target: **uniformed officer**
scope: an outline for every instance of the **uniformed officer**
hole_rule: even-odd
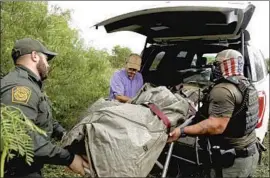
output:
[[[196,124],[181,128],[174,129],[169,135],[168,143],[174,141],[181,137],[188,135],[193,136],[208,136],[213,150],[219,148],[219,154],[214,158],[215,174],[210,174],[211,177],[249,177],[255,172],[259,157],[257,146],[257,140],[255,132],[256,125],[258,121],[258,95],[254,86],[245,78],[243,73],[244,61],[243,56],[236,50],[229,49],[219,52],[216,57],[214,73],[216,80],[214,85],[204,103],[201,111],[204,118]]]
[[[41,177],[41,170],[45,164],[63,165],[67,166],[76,173],[78,173],[85,176],[84,167],[88,167],[88,163],[83,160],[81,156],[75,155],[51,142],[51,138],[54,137],[61,138],[65,130],[57,121],[53,120],[51,106],[49,101],[42,88],[43,86],[42,82],[46,79],[49,69],[48,61],[58,54],[50,51],[38,41],[30,38],[25,38],[16,41],[12,51],[12,56],[15,65],[15,69],[6,75],[1,81],[1,102],[7,105],[11,105],[20,108],[25,115],[27,117],[33,121],[37,126],[46,131],[47,137],[44,136],[37,133],[29,133],[33,140],[34,152],[34,161],[30,166],[25,163],[24,159],[19,156],[7,162],[5,168],[5,177],[19,176],[20,177]]]

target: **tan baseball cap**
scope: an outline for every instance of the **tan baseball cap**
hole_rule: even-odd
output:
[[[135,69],[139,71],[141,67],[141,57],[139,55],[135,55],[133,54],[129,56],[127,62],[127,68],[131,68]]]

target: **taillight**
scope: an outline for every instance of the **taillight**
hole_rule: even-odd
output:
[[[258,128],[262,126],[263,119],[265,110],[266,100],[266,96],[264,91],[260,91],[258,92],[259,100],[259,112],[258,114],[259,118],[256,128]]]

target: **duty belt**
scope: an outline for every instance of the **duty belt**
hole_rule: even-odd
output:
[[[254,143],[245,148],[240,150],[235,149],[236,157],[247,157],[251,156],[255,154],[257,149],[257,145],[258,144]]]

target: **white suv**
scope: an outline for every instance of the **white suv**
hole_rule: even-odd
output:
[[[178,84],[195,73],[200,69],[208,70],[211,66],[211,59],[208,54],[214,55],[222,50],[230,48],[240,51],[245,56],[245,76],[251,80],[255,85],[258,91],[259,99],[259,120],[256,131],[257,136],[262,142],[268,130],[269,112],[269,76],[265,60],[261,52],[250,45],[250,39],[249,34],[246,28],[256,7],[250,3],[238,2],[220,2],[216,4],[212,2],[184,2],[178,1],[167,3],[151,8],[125,14],[112,18],[96,24],[96,27],[103,25],[108,33],[123,31],[129,31],[141,34],[147,37],[144,49],[142,53],[142,67],[141,71],[145,82],[150,82],[159,85],[173,86]]]

